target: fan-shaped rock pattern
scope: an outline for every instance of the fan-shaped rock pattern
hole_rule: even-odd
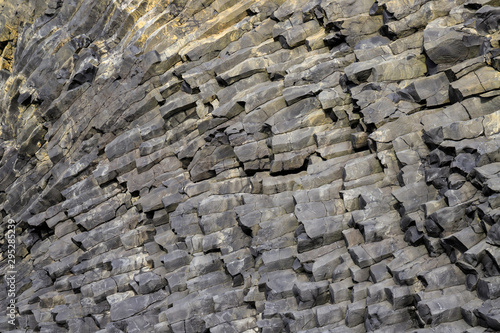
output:
[[[500,63],[499,2],[494,0],[285,0],[113,0],[3,1],[0,16],[0,178],[1,246],[0,331],[15,329],[19,332],[465,332],[500,331]],[[8,257],[12,220],[15,224],[16,264],[12,267]],[[16,269],[15,298],[9,293],[11,271]]]

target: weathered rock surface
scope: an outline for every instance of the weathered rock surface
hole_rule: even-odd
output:
[[[498,0],[407,0],[277,0],[65,1],[2,1],[0,15],[0,279],[0,331],[27,332],[419,332],[500,332],[500,13]],[[16,270],[15,298],[8,278]],[[15,264],[12,255],[13,238],[16,246]]]

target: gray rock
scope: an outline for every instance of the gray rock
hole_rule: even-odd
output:
[[[370,155],[353,160],[345,164],[344,169],[344,174],[343,178],[344,182],[353,180],[375,173],[382,171],[380,164],[375,155]]]
[[[263,249],[268,249],[286,247],[294,245],[293,236],[294,232],[297,228],[298,224],[296,219],[293,217],[288,217],[282,219],[270,220],[273,222],[267,223],[263,223],[261,227],[256,236],[252,241],[258,248]],[[266,243],[267,235],[270,235],[274,238],[268,243]]]
[[[134,276],[134,280],[138,285],[138,293],[144,295],[153,293],[163,288],[167,284],[166,280],[162,277],[152,272],[146,272]]]
[[[334,304],[337,304],[346,301],[350,300],[351,296],[351,289],[353,285],[352,279],[348,278],[350,279],[346,279],[330,284],[329,289],[331,300]]]
[[[241,146],[235,147],[234,151],[236,155],[241,162],[245,162],[252,161],[256,159],[260,159],[269,156],[270,152],[264,140],[250,143]]]
[[[94,177],[100,185],[114,179],[120,174],[124,174],[136,168],[136,161],[139,157],[138,151],[134,150],[114,160],[109,164],[104,164],[98,167],[93,173]]]
[[[68,324],[69,329],[74,332],[82,333],[90,331],[95,331],[96,333],[99,329],[95,322],[92,318],[86,318],[84,319],[70,320]]]
[[[465,273],[464,275],[457,266],[453,265],[447,265],[445,266],[436,268],[428,272],[423,273],[417,276],[428,291],[438,290],[440,289],[465,284]]]
[[[140,296],[133,296],[115,304],[111,308],[111,319],[115,321],[121,320],[132,316],[146,309],[149,305],[162,299],[166,295],[161,291],[156,293],[148,295]]]
[[[187,286],[188,290],[192,292],[197,291],[203,290],[217,285],[223,285],[227,286],[231,281],[230,276],[224,272],[218,271],[206,274],[187,281]]]
[[[474,298],[470,292],[463,292],[465,293],[444,296],[434,299],[421,301],[417,304],[418,314],[425,324],[436,325],[461,319],[461,314],[460,307]]]
[[[392,122],[387,123],[383,125],[374,132],[368,136],[369,138],[377,142],[384,143],[389,142],[402,135],[421,130],[423,127],[420,122],[420,119],[422,119],[427,115],[431,114],[436,112],[433,110],[431,111],[423,111],[401,118],[401,117],[396,120]]]
[[[368,305],[376,304],[387,300],[388,292],[387,294],[386,289],[391,288],[395,286],[395,282],[391,279],[387,279],[387,280],[382,281],[369,286],[367,289],[367,298],[366,300]]]
[[[499,286],[500,286],[498,277],[490,277],[486,278],[482,278],[478,280],[477,289],[478,295],[481,299],[485,300],[490,299],[494,299],[498,298],[500,291]]]
[[[205,317],[206,326],[212,328],[215,332],[228,331],[228,332],[235,331],[241,325],[240,329],[245,329],[245,323],[256,323],[252,320],[249,321],[245,319],[253,316],[256,311],[245,306],[241,306],[243,307],[232,308],[222,312],[219,314],[211,314]],[[231,321],[232,324],[230,325],[226,322],[226,318]],[[239,326],[238,323],[239,321],[241,321]]]
[[[203,215],[199,222],[202,230],[204,234],[208,234],[217,231],[237,225],[236,214],[231,211],[226,212],[207,215]]]
[[[298,331],[316,327],[315,326],[315,316],[314,312],[310,309],[299,311],[287,312],[284,320],[285,324],[285,328],[287,328],[291,331]]]
[[[72,241],[72,237],[76,234],[72,233],[64,236],[54,242],[51,243],[48,250],[50,257],[54,260],[58,260],[68,256],[78,250],[78,246],[76,246]]]
[[[301,25],[295,26],[285,31],[279,35],[279,39],[284,48],[291,48],[296,47],[304,43],[305,43],[305,39],[309,36],[314,34],[320,30],[321,28],[317,20],[310,20]]]
[[[186,251],[180,250],[176,250],[172,252],[163,256],[161,260],[164,264],[166,269],[167,269],[167,272],[171,272],[175,270],[180,267],[188,265],[191,262],[192,258]]]
[[[279,134],[291,131],[303,127],[322,125],[332,123],[331,119],[326,116],[323,111],[320,111],[320,103],[316,98],[310,97],[293,104],[277,112],[268,119],[265,124],[271,127],[272,134]]]
[[[347,307],[345,322],[347,327],[354,327],[364,322],[365,315],[366,313],[366,302],[365,300],[361,300],[353,303],[348,304]]]
[[[488,232],[487,237],[487,242],[490,244],[499,245],[500,241],[500,224],[498,223],[497,223],[493,225]]]
[[[117,137],[110,143],[106,146],[105,150],[107,158],[110,160],[123,155],[128,152],[133,150],[139,147],[142,141],[139,129],[136,128],[132,130],[121,135]]]
[[[481,307],[477,310],[477,314],[480,319],[489,327],[496,330],[500,329],[499,315],[498,310],[498,299],[494,300],[489,300],[485,301]]]
[[[342,0],[175,1],[164,4],[137,2],[116,5],[90,0],[74,6],[65,2],[30,3],[14,0],[4,4],[0,19],[0,104],[0,208],[3,220],[0,226],[5,235],[11,218],[16,222],[18,289],[18,331],[179,332],[430,332],[477,332],[499,330],[498,305],[500,186],[497,167],[500,147],[498,1]],[[7,317],[0,322],[1,332],[8,329]]]
[[[270,169],[271,173],[276,173],[284,171],[289,171],[299,169],[303,167],[305,163],[307,158],[315,151],[315,146],[310,146],[295,152],[288,152],[274,155],[274,157],[271,162]]]
[[[380,241],[389,237],[396,236],[400,234],[400,216],[395,212],[390,212],[392,213],[382,215],[373,219],[368,219],[361,222],[357,223],[357,225],[363,236],[365,242],[368,243]]]
[[[339,18],[345,18],[350,17],[364,13],[368,12],[372,4],[370,1],[364,1],[360,3],[356,3],[349,1],[343,1],[340,3],[336,3],[332,1],[322,1],[320,6],[325,12],[325,14],[329,21],[333,21]]]
[[[218,74],[217,81],[225,85],[229,85],[237,81],[248,77],[259,72],[265,72],[265,69],[268,64],[267,60],[262,58],[250,58],[240,63],[231,69],[223,73]]]
[[[336,216],[332,217],[328,217],[310,220],[301,220],[305,228],[307,236],[314,240],[319,238],[322,240],[321,244],[325,245],[341,240],[343,235],[343,231],[348,228],[347,221],[346,217],[342,216]]]
[[[383,56],[359,63],[353,63],[345,68],[345,72],[349,79],[356,84],[367,81],[372,82],[391,81],[395,81],[416,78],[425,73],[427,69],[424,63],[424,59],[420,56],[410,52],[395,56]]]
[[[266,273],[261,275],[259,282],[259,286],[260,285],[266,288],[267,299],[270,300],[284,299],[285,298],[294,296],[293,289],[294,285],[298,282],[306,282],[306,279],[302,278],[298,279],[295,273],[291,270],[280,270]]]
[[[178,92],[173,95],[169,97],[169,101],[163,105],[160,109],[161,116],[166,120],[174,116],[180,112],[187,110],[196,106],[196,96],[187,94],[183,92]]]
[[[222,262],[220,259],[220,255],[216,254],[208,254],[206,255],[198,255],[194,256],[190,264],[190,271],[194,272],[197,276],[202,275],[222,269]]]
[[[186,281],[188,276],[188,272],[189,268],[187,267],[182,267],[172,272],[165,275],[165,278],[167,281],[170,292],[174,293],[186,291],[187,287],[187,285]]]
[[[450,97],[452,101],[462,101],[462,99],[469,96],[487,91],[494,89],[497,89],[498,83],[498,76],[497,71],[489,67],[482,67],[476,71],[468,74],[456,81],[451,84]]]
[[[463,204],[455,207],[448,207],[442,208],[435,212],[431,214],[425,223],[427,231],[430,235],[436,235],[443,231],[457,231],[465,227],[466,222],[462,220],[465,213],[465,208]]]
[[[409,213],[419,208],[421,204],[431,200],[435,199],[437,194],[435,189],[426,185],[425,182],[417,182],[419,183],[414,183],[393,191],[394,197],[402,204],[402,208],[400,210],[401,214]]]
[[[263,267],[261,267],[259,271],[263,272],[276,270],[285,269],[292,266],[295,261],[297,254],[297,250],[295,246],[291,247],[276,249],[272,249],[268,251],[263,252],[262,255]]]
[[[464,320],[468,324],[473,327],[478,326],[478,319],[474,312],[482,305],[483,301],[479,300],[474,300],[465,304],[461,307],[461,313]]]
[[[330,298],[329,289],[329,283],[326,281],[320,281],[322,282],[308,283],[310,282],[304,283],[295,284],[294,288],[294,292],[300,303],[304,303],[303,305],[304,307],[311,306],[320,305],[324,304],[328,302]]]
[[[424,78],[418,79],[400,91],[402,95],[409,95],[415,102],[419,103],[425,101],[428,106],[433,106],[443,104],[449,101],[448,95],[448,91],[449,83],[448,79],[444,73],[440,73],[435,75]]]
[[[357,245],[350,248],[348,250],[353,260],[359,267],[364,268],[369,266],[375,262],[361,245]]]
[[[79,215],[75,217],[75,221],[77,225],[80,225],[87,230],[91,230],[97,226],[112,219],[116,216],[116,211],[126,199],[126,195],[118,195],[112,199],[83,214]]]
[[[449,190],[444,193],[447,198],[449,206],[455,206],[461,203],[463,203],[473,198],[476,193],[477,193],[477,190],[471,183],[467,182],[459,189],[455,190]]]
[[[319,281],[323,280],[328,279],[332,276],[334,268],[339,265],[342,261],[341,255],[345,252],[345,248],[341,248],[334,249],[333,251],[318,258],[314,262],[312,269],[313,276],[315,281]]]
[[[383,302],[367,306],[366,320],[365,324],[369,329],[374,330],[381,330],[388,329],[388,331],[399,329],[407,329],[412,326],[411,323],[411,315],[409,311],[405,309],[393,310],[388,302]],[[396,325],[399,323],[403,325]]]
[[[249,237],[238,227],[234,227],[232,228],[228,228],[218,232],[213,233],[204,237],[202,245],[204,252],[220,250],[223,255],[225,255],[231,252],[239,250],[249,245],[250,241]]]
[[[484,239],[484,234],[478,233],[471,227],[465,228],[449,236],[442,239],[443,243],[455,249],[458,257],[458,253],[462,253],[467,251]]]
[[[436,64],[448,63],[453,64],[466,59],[476,57],[479,51],[479,47],[482,42],[482,37],[471,35],[463,33],[452,28],[428,28],[424,30],[424,47],[430,59]]]

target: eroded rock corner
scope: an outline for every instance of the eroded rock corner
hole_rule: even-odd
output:
[[[500,332],[500,3],[495,0],[361,0],[197,0],[147,1],[55,0],[51,1],[1,1],[0,13],[0,185],[1,239],[0,331],[37,332],[438,332]],[[7,276],[16,268],[15,326],[8,323]],[[8,265],[8,221],[15,220],[17,258],[14,268]]]

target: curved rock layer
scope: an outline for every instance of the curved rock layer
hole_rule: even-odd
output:
[[[15,329],[26,332],[500,332],[500,67],[499,0],[170,0],[77,0],[3,1],[0,22],[0,122],[0,202],[2,238],[0,330]],[[16,326],[7,322],[8,242],[8,219],[16,220]]]

